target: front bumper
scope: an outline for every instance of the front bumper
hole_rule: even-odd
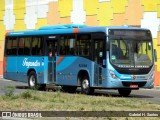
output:
[[[107,88],[114,88],[112,89],[116,88],[114,89],[119,88],[133,88],[130,86],[135,85],[137,85],[138,88],[153,88],[154,86],[154,80],[153,79],[143,80],[120,80],[114,79],[111,77],[107,77]]]

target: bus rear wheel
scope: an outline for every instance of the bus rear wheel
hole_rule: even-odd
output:
[[[119,94],[124,97],[128,97],[130,95],[131,91],[131,89],[118,89]]]
[[[90,83],[88,77],[84,77],[81,82],[81,90],[83,94],[89,95],[94,93],[94,89],[90,87]]]
[[[37,77],[35,72],[33,71],[31,71],[28,76],[28,86],[31,88],[36,89],[37,85]]]
[[[28,84],[29,88],[39,90],[46,90],[46,84],[39,84],[38,86],[37,81],[37,76],[35,72],[33,71],[31,71],[28,76]]]

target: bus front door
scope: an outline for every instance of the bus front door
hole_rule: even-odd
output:
[[[105,59],[104,46],[104,40],[99,39],[95,39],[93,43],[94,44],[93,47],[94,45],[93,49],[93,53],[92,57],[95,62],[94,69],[94,85],[97,86],[101,86],[102,84],[102,80],[105,78],[104,73],[105,62],[104,64]]]
[[[54,82],[55,84],[56,80],[56,58],[57,52],[56,54],[57,50],[57,41],[55,40],[49,40],[51,41],[47,41],[48,51],[48,81],[49,83],[53,83]]]

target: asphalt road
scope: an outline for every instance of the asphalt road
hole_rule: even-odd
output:
[[[160,104],[160,87],[158,88],[148,89],[144,89],[134,90],[132,91],[129,97],[126,98],[130,99],[140,99],[150,101],[156,102],[156,103]],[[7,80],[0,77],[0,95],[4,95],[4,90],[5,86],[15,86],[16,89],[14,94],[19,94],[19,93],[24,91],[28,89],[28,84],[26,83],[19,82]],[[114,97],[121,97],[118,92],[117,90],[110,90],[106,89],[108,90],[96,90],[94,95],[92,96],[98,96],[103,95],[107,97],[111,96]],[[80,91],[79,89],[76,91]],[[52,90],[52,87],[51,88]]]

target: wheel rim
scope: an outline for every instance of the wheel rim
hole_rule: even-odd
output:
[[[35,82],[36,80],[33,74],[30,78],[30,86],[33,87],[35,86]]]
[[[89,86],[89,81],[88,80],[84,80],[82,83],[82,86],[84,90],[88,90]]]

